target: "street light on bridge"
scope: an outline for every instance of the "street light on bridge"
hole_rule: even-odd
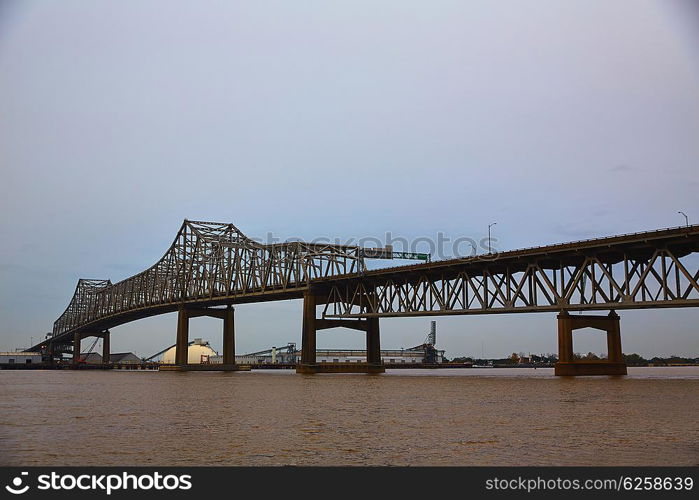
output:
[[[680,214],[684,216],[687,228],[688,226],[689,228],[688,217],[684,212],[680,211],[678,211],[678,214]]]
[[[492,253],[491,242],[491,227],[497,224],[497,222],[494,222],[488,225],[488,253],[490,254]]]

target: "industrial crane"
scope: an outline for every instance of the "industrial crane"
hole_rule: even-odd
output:
[[[94,341],[93,341],[88,349],[84,354],[82,353],[75,353],[79,356],[78,359],[78,364],[84,364],[91,353],[100,339],[100,337],[95,337]]]

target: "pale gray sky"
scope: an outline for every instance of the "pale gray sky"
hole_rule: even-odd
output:
[[[699,222],[699,4],[690,0],[470,1],[95,1],[0,1],[0,350],[13,349],[46,332],[68,303],[78,277],[123,279],[153,264],[168,247],[183,218],[233,222],[251,237],[382,237],[386,231],[408,238],[447,236],[482,238],[493,220],[499,249],[507,249],[683,224],[679,209]],[[551,314],[439,318],[438,339],[448,356],[467,354],[505,355],[513,351],[556,352],[555,317]],[[699,355],[699,310],[622,312],[622,334],[626,353]],[[294,301],[237,307],[237,349],[242,352],[300,340],[301,303]],[[175,317],[166,314],[113,329],[112,348],[147,354],[174,342]],[[423,342],[430,318],[382,320],[382,346],[406,347]],[[364,339],[352,332],[319,333],[319,347],[360,347]],[[216,320],[199,319],[192,323],[192,336],[204,336],[220,348],[220,325]],[[575,350],[605,350],[602,335],[580,337]]]

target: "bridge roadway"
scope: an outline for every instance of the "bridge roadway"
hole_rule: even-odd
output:
[[[80,280],[71,304],[56,322],[51,337],[30,349],[52,355],[78,347],[82,338],[96,335],[108,339],[110,328],[146,317],[178,311],[178,368],[187,369],[186,350],[189,317],[208,316],[224,319],[224,369],[235,369],[233,304],[304,298],[301,373],[337,370],[315,363],[315,338],[317,330],[342,326],[366,332],[368,357],[366,365],[352,367],[353,371],[381,371],[378,319],[382,317],[533,312],[559,312],[559,374],[626,373],[621,353],[619,319],[614,310],[671,307],[696,307],[699,303],[699,226],[695,225],[418,264],[367,270],[363,260],[376,257],[391,258],[390,251],[347,246],[294,243],[264,245],[253,242],[231,224],[185,221],[172,246],[161,260],[148,270],[115,284],[105,280]],[[609,360],[590,367],[572,360],[572,330],[589,326],[607,331]],[[568,311],[610,310],[609,316],[569,316]],[[323,306],[321,317],[317,318],[317,306]]]

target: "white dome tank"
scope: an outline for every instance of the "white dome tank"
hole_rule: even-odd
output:
[[[197,338],[188,348],[188,364],[201,364],[203,360],[208,361],[208,356],[215,356],[217,353],[212,349],[208,343],[200,338]],[[176,347],[173,346],[162,354],[162,363],[167,364],[175,364],[175,357]]]

